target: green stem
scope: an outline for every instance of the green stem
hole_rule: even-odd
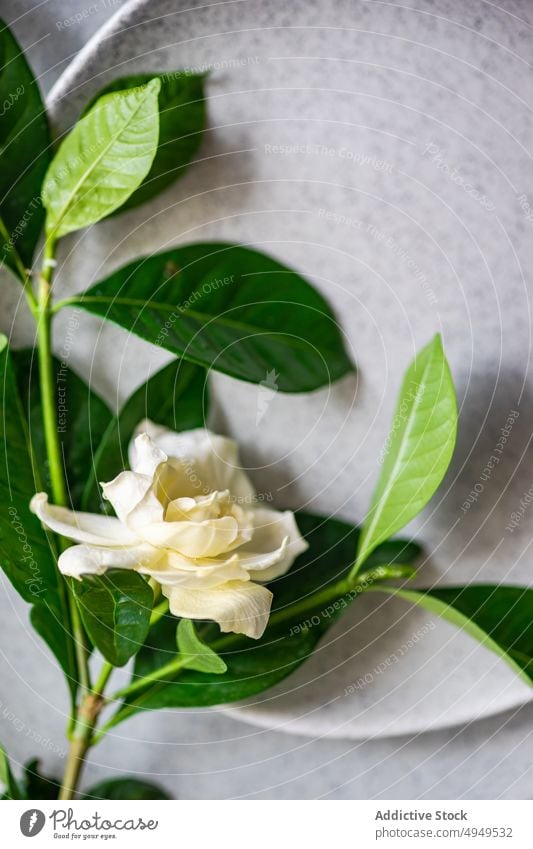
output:
[[[60,506],[68,506],[67,492],[57,422],[56,399],[51,339],[52,305],[52,279],[55,262],[55,241],[49,238],[45,245],[43,265],[39,280],[37,301],[33,310],[37,325],[37,341],[43,425],[53,501]],[[76,602],[67,581],[69,607],[81,695],[81,700],[72,719],[71,741],[60,798],[71,799],[75,791],[86,752],[91,743],[92,732],[103,703],[102,692],[110,672],[102,675],[98,685],[101,689],[91,690],[86,639]],[[59,538],[60,547],[64,549],[65,543]]]
[[[62,506],[67,506],[68,502],[57,426],[56,399],[51,343],[51,288],[54,248],[53,243],[47,242],[42,272],[40,276],[36,316],[37,324],[37,337],[41,398],[45,439],[50,475],[52,494],[53,499],[56,504]]]
[[[86,754],[92,743],[94,729],[100,712],[104,704],[104,700],[101,692],[92,691],[85,694],[78,708],[75,724],[67,757],[66,765],[58,800],[70,800],[74,798],[85,760]]]

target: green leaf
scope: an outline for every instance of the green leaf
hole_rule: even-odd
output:
[[[69,497],[74,507],[80,507],[81,497],[93,464],[93,456],[113,418],[108,407],[66,363],[54,358],[53,365],[55,375],[56,407],[58,414],[58,433],[64,465],[64,471],[68,486]],[[20,395],[29,425],[30,440],[43,480],[43,489],[50,491],[51,486],[48,474],[48,465],[43,426],[36,350],[30,348],[12,352]]]
[[[82,798],[89,800],[99,799],[104,800],[167,800],[171,798],[162,788],[157,785],[139,779],[127,778],[110,779],[100,782],[90,788]]]
[[[66,596],[66,585],[57,568],[54,554],[46,534],[39,521],[29,508],[29,502],[35,492],[42,489],[38,468],[30,452],[27,426],[18,393],[15,375],[5,337],[0,337],[0,376],[2,384],[2,404],[0,410],[0,564],[10,581],[23,599],[33,605],[32,623],[52,650],[65,672],[72,694],[76,688],[76,667],[73,642],[70,635],[70,620]]]
[[[47,172],[43,186],[43,202],[47,210],[46,229],[48,234],[56,238],[98,222],[122,205],[140,184],[149,172],[157,149],[159,125],[159,118],[157,98],[161,82],[154,78],[147,85],[106,95],[97,102],[86,116],[79,121],[62,143]]]
[[[37,83],[17,42],[4,22],[0,21],[0,259],[6,263],[23,279],[19,258],[23,266],[30,267],[35,249],[42,227],[44,216],[40,195],[41,186],[50,158],[50,139],[47,118]]]
[[[183,619],[178,623],[177,634],[177,643],[179,652],[185,662],[184,664],[186,668],[200,672],[219,674],[225,673],[227,669],[226,663],[206,644],[199,639],[196,634],[194,625],[191,620]]]
[[[381,472],[360,537],[357,558],[357,566],[361,565],[376,546],[399,531],[421,511],[433,495],[440,484],[448,467],[454,450],[457,427],[457,406],[452,378],[442,346],[440,335],[436,336],[416,357],[406,372],[397,405],[391,431],[384,449],[384,460]]]
[[[100,96],[110,93],[145,84],[152,78],[157,77],[161,83],[159,98],[159,143],[152,166],[146,178],[123,205],[119,211],[125,211],[144,203],[160,193],[182,176],[199,147],[206,124],[206,110],[204,94],[204,86],[205,74],[195,74],[187,72],[174,71],[157,74],[142,74],[127,76],[113,81],[103,89],[92,99],[84,113],[89,109]]]
[[[177,248],[133,262],[95,285],[83,295],[73,297],[66,303],[76,305],[190,361],[244,380],[288,392],[310,391],[329,384],[353,370],[334,315],[323,297],[298,274],[258,251],[225,243],[198,243]]]
[[[174,361],[155,374],[134,392],[126,402],[119,414],[111,418],[107,427],[101,436],[99,444],[95,439],[92,444],[92,461],[86,469],[82,504],[83,510],[98,511],[109,509],[109,502],[102,503],[98,483],[111,480],[128,465],[127,448],[136,426],[145,418],[149,418],[162,425],[178,431],[192,429],[203,426],[208,407],[206,375],[204,370],[183,361]]]
[[[508,585],[474,585],[467,586],[435,588],[425,590],[399,590],[379,584],[374,589],[398,596],[439,616],[460,628],[506,661],[527,684],[533,685],[533,588]]]
[[[4,787],[4,793],[2,797],[3,800],[20,800],[25,798],[23,791],[19,786],[12,773],[8,757],[4,748],[0,744],[0,782]]]
[[[44,776],[40,771],[40,760],[36,758],[30,761],[25,765],[24,772],[25,799],[39,799],[54,800],[58,798],[61,783],[58,779]]]
[[[85,628],[94,644],[108,661],[115,666],[123,666],[141,647],[147,635],[153,600],[153,593],[149,584],[136,571],[112,569],[103,576],[86,576],[80,581],[73,581],[72,585]]]
[[[272,583],[270,587],[274,594],[273,608],[269,624],[262,638],[257,641],[235,634],[221,636],[218,626],[209,623],[198,626],[201,638],[220,654],[228,668],[224,674],[205,673],[184,669],[175,680],[167,676],[141,692],[132,693],[108,724],[112,727],[138,711],[163,708],[208,706],[228,703],[252,696],[265,690],[285,678],[311,655],[322,637],[362,590],[346,587],[346,579],[353,563],[353,552],[357,541],[358,529],[341,521],[299,513],[296,521],[311,547],[298,558],[289,572]],[[136,657],[133,678],[133,683],[160,668],[175,657],[175,618],[169,615],[164,617],[151,629],[146,643]],[[369,559],[368,569],[375,568],[385,563],[401,564],[414,562],[420,550],[416,544],[396,539],[376,549]]]

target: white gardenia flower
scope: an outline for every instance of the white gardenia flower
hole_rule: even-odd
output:
[[[112,568],[133,569],[156,580],[169,600],[170,612],[179,617],[216,620],[222,631],[242,633],[259,639],[267,625],[273,594],[262,584],[285,573],[298,555],[309,547],[299,533],[292,511],[279,512],[258,504],[251,481],[239,467],[238,449],[234,441],[202,429],[176,433],[145,419],[138,427],[129,448],[130,471],[123,471],[111,482],[102,484],[104,496],[112,505],[118,518],[75,511],[49,504],[46,493],[36,493],[31,502],[31,509],[49,529],[78,543],[60,554],[59,566],[62,573],[79,579],[88,574],[99,575]]]

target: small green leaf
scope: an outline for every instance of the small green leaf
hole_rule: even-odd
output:
[[[58,434],[64,466],[64,472],[68,485],[69,497],[73,506],[78,507],[92,467],[94,453],[112,419],[112,414],[107,406],[76,373],[71,370],[65,362],[53,358],[54,382],[58,420]],[[50,491],[51,486],[48,474],[48,464],[44,434],[37,359],[37,352],[31,348],[12,352],[20,396],[28,420],[31,446],[41,473],[44,490]]]
[[[124,777],[126,778],[111,779],[100,782],[90,788],[82,798],[89,800],[99,799],[104,800],[167,800],[171,798],[164,790],[157,785],[139,779]]]
[[[141,647],[148,633],[153,597],[153,593],[149,584],[135,571],[111,569],[103,576],[87,576],[81,581],[73,581],[72,585],[85,627],[92,641],[106,659],[114,666],[123,666]]]
[[[37,83],[20,47],[4,22],[0,19],[0,260],[8,264],[19,277],[23,278],[17,256],[24,267],[31,267],[34,252],[42,228],[44,213],[40,195],[42,181],[50,160],[50,137],[46,114]]]
[[[286,392],[305,392],[327,385],[353,370],[335,317],[323,297],[297,273],[258,251],[225,243],[200,243],[180,247],[133,262],[96,284],[83,295],[73,297],[66,303],[78,306],[190,361],[253,383],[262,383]]]
[[[384,452],[384,462],[359,541],[356,565],[360,566],[377,545],[395,534],[421,511],[433,495],[440,484],[448,467],[454,450],[457,427],[457,406],[452,378],[442,346],[441,338],[438,334],[417,356],[406,372],[397,405],[392,427]]]
[[[407,590],[378,585],[373,589],[396,595],[437,615],[455,625],[480,642],[487,648],[503,658],[526,683],[533,686],[533,588],[508,585],[474,585],[467,586],[435,588],[425,590]]]
[[[97,222],[121,206],[137,188],[149,172],[157,149],[159,125],[157,96],[161,85],[159,79],[153,79],[147,85],[106,95],[97,102],[86,116],[79,121],[62,143],[47,172],[43,186],[43,201],[47,211],[46,228],[48,234],[57,238]]]
[[[0,782],[4,787],[3,799],[14,800],[21,800],[25,798],[25,796],[14,777],[12,772],[7,754],[4,748],[0,744]]]
[[[0,335],[0,378],[2,385],[2,401],[0,405],[0,566],[23,599],[33,605],[31,616],[34,627],[49,646],[62,666],[73,697],[75,692],[77,676],[73,641],[70,632],[70,619],[66,595],[66,585],[56,566],[55,553],[41,524],[28,507],[34,492],[42,490],[39,465],[30,449],[27,423],[24,417],[13,366],[5,337]]]
[[[208,646],[199,639],[196,634],[194,625],[191,620],[181,619],[177,629],[177,643],[180,654],[184,659],[186,668],[197,671],[202,672],[218,674],[223,674],[227,669],[226,663]]]
[[[206,110],[204,94],[204,86],[205,74],[198,74],[176,71],[170,71],[158,74],[141,74],[124,77],[111,82],[93,98],[85,111],[102,95],[142,85],[155,76],[161,81],[161,90],[159,96],[159,115],[160,127],[158,148],[150,171],[139,187],[120,208],[120,212],[133,208],[149,200],[164,190],[182,176],[200,145],[206,122]]]
[[[24,770],[24,776],[25,798],[34,800],[39,799],[53,800],[58,798],[61,783],[59,779],[44,776],[40,771],[40,759],[34,758],[25,765]]]
[[[202,427],[208,408],[208,394],[205,370],[186,362],[175,360],[155,374],[135,391],[125,403],[119,414],[111,418],[98,443],[96,439],[91,442],[92,458],[85,470],[85,483],[82,500],[82,509],[97,512],[110,507],[108,502],[102,503],[98,484],[102,481],[110,481],[128,465],[127,448],[136,426],[146,417],[162,425],[178,431]]]

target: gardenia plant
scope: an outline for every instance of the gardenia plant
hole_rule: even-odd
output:
[[[300,275],[258,251],[226,243],[193,243],[133,261],[80,294],[61,300],[53,293],[57,243],[65,236],[149,200],[183,172],[198,147],[205,121],[204,76],[181,72],[141,75],[115,81],[93,100],[68,135],[53,149],[37,84],[11,33],[5,25],[0,35],[4,69],[0,75],[0,101],[9,104],[0,126],[0,226],[3,261],[19,281],[36,326],[36,349],[13,351],[1,337],[2,421],[0,461],[1,565],[13,586],[31,606],[31,623],[60,664],[70,696],[69,751],[63,778],[44,778],[35,759],[16,777],[4,751],[0,750],[0,775],[7,798],[74,798],[86,754],[108,731],[139,711],[227,704],[260,693],[288,675],[310,656],[327,629],[363,591],[395,594],[459,625],[507,660],[530,683],[533,669],[532,591],[523,587],[478,585],[407,590],[419,549],[415,542],[392,538],[425,507],[444,477],[454,449],[458,416],[452,380],[439,335],[434,337],[408,367],[368,513],[360,528],[333,518],[275,510],[261,503],[240,464],[236,442],[206,430],[207,373],[213,369],[264,388],[274,373],[280,392],[311,392],[354,370],[331,309],[323,297]],[[87,311],[173,353],[176,359],[140,386],[119,411],[111,411],[82,379],[53,358],[53,318],[70,306]],[[84,791],[91,798],[166,798],[160,789],[133,777],[103,782]],[[113,689],[113,672],[131,661],[129,683]],[[58,429],[59,387],[69,400],[69,413]]]

